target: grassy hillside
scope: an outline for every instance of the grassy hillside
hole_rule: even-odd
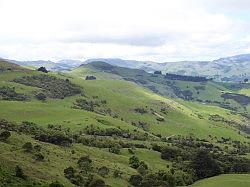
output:
[[[180,98],[185,100],[196,101],[201,103],[205,103],[211,105],[216,105],[225,108],[240,112],[246,112],[246,105],[249,105],[250,101],[250,97],[246,103],[242,103],[241,97],[243,97],[239,92],[240,89],[248,88],[248,84],[223,83],[218,83],[211,81],[201,81],[193,82],[195,81],[173,80],[169,79],[160,74],[151,74],[146,72],[142,70],[132,69],[121,67],[113,66],[104,62],[96,61],[89,64],[82,65],[70,73],[79,77],[84,78],[88,75],[92,75],[96,76],[98,80],[109,79],[122,79],[133,82],[163,96],[174,98]],[[237,96],[240,99],[230,99],[222,95],[227,93],[239,93]]]
[[[219,187],[223,186],[232,187],[246,187],[250,185],[250,175],[248,174],[237,175],[227,174],[228,175],[223,175],[214,177],[200,181],[199,181],[192,185],[192,186],[197,187]]]
[[[229,172],[227,168],[236,173],[248,172],[246,156],[250,152],[248,131],[245,125],[249,121],[246,117],[215,105],[209,105],[192,100],[173,99],[153,92],[135,81],[126,81],[121,73],[102,72],[87,68],[74,70],[70,74],[62,73],[45,73],[28,70],[5,62],[0,64],[3,68],[0,74],[0,145],[2,151],[0,155],[0,186],[28,186],[47,186],[53,182],[57,181],[66,186],[82,185],[95,186],[99,180],[110,186],[145,186],[152,177],[158,181],[151,181],[155,185],[160,183],[164,186],[185,185],[190,184],[199,178],[216,175],[219,173],[214,173],[203,176],[198,176],[198,169],[194,164],[195,154],[199,158],[200,151],[205,150],[212,162],[220,163],[221,172]],[[138,70],[126,71],[126,69],[118,70],[132,78],[138,73],[145,73]],[[209,81],[205,86],[218,90],[226,88]],[[86,75],[94,75],[98,80],[84,80]],[[65,174],[65,170],[72,166],[75,174]],[[21,168],[25,176],[17,175],[16,166]],[[203,94],[204,99],[212,98],[212,92]],[[180,81],[175,84],[184,89],[186,83]],[[155,83],[146,77],[145,80],[156,85],[165,86],[159,82]],[[85,159],[83,167],[78,163],[81,157]],[[101,64],[101,69],[110,68],[107,64]],[[190,88],[194,87],[197,83],[190,83]],[[15,67],[11,69],[5,68],[10,66]],[[35,146],[41,147],[39,151]],[[163,89],[171,92],[174,90]],[[169,152],[174,155],[169,157]],[[85,161],[90,159],[91,163]]]

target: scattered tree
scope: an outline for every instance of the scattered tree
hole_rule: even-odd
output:
[[[48,70],[44,67],[40,67],[36,70],[38,71],[45,72],[43,73],[48,73]]]

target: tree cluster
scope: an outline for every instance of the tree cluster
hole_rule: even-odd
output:
[[[12,87],[2,86],[4,87],[0,87],[0,99],[6,100],[19,101],[25,101],[29,99],[29,97],[27,95],[18,93],[15,91],[15,87],[10,88]]]
[[[69,81],[57,78],[52,76],[44,75],[34,75],[32,76],[27,76],[15,79],[14,78],[14,82],[15,82],[29,86],[37,87],[43,89],[46,96],[50,97],[51,98],[62,99],[69,96],[73,96],[81,93],[82,92],[80,87],[74,84]]]

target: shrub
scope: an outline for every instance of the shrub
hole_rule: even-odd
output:
[[[137,169],[140,165],[140,162],[138,158],[135,156],[133,156],[129,158],[129,163],[130,167],[135,168],[133,169]]]
[[[5,87],[0,87],[0,99],[6,100],[19,101],[24,101],[29,99],[29,97],[24,94],[21,94],[16,92],[14,87],[12,88],[4,86]]]
[[[36,161],[44,161],[44,155],[40,153],[36,153],[38,154],[35,154],[35,157]]]
[[[31,142],[27,142],[21,147],[27,152],[32,152],[33,150],[33,146]]]
[[[142,176],[143,175],[147,174],[148,170],[148,167],[146,163],[142,161],[141,160],[139,167],[137,168],[138,174],[139,172]]]
[[[27,177],[24,173],[21,167],[17,165],[15,169],[15,176],[19,178],[26,179]]]
[[[101,179],[94,179],[90,182],[89,187],[105,187],[106,186],[104,181]]]
[[[113,177],[116,178],[122,178],[122,171],[118,170],[120,169],[115,169],[113,173]]]
[[[64,98],[69,96],[73,96],[81,93],[81,91],[80,87],[68,81],[51,76],[45,75],[35,75],[31,76],[27,76],[15,79],[14,82],[15,82],[29,86],[37,87],[43,89],[47,96],[51,98],[63,99]]]
[[[102,167],[98,169],[98,174],[103,177],[104,177],[109,174],[109,168],[105,167],[107,166],[102,166]]]
[[[50,182],[49,187],[64,187],[64,185],[57,181],[51,183]]]
[[[38,71],[46,73],[48,73],[47,69],[44,67],[40,67],[36,70]]]
[[[115,144],[113,145],[109,148],[109,152],[116,154],[119,154],[120,152],[121,146],[119,144]]]
[[[86,172],[87,173],[92,170],[92,161],[89,157],[89,155],[85,156],[80,157],[77,163],[79,167],[80,168]]]
[[[64,170],[64,176],[68,179],[74,178],[76,172],[74,168],[70,166],[71,167],[69,167],[65,169]]]
[[[36,152],[40,152],[42,147],[40,145],[36,145],[33,147]]]
[[[147,110],[146,109],[141,107],[138,107],[133,110],[138,113],[143,114],[147,113]]]
[[[90,76],[86,76],[85,79],[86,80],[96,80],[96,77],[91,75]]]
[[[4,131],[0,133],[0,141],[6,141],[11,135],[12,134],[8,131]]]
[[[44,101],[46,100],[46,95],[42,93],[39,93],[34,96],[39,100]]]
[[[191,166],[194,170],[195,172],[195,176],[199,179],[210,177],[217,175],[221,173],[222,173],[220,166],[218,162],[212,158],[211,154],[205,150],[199,150],[194,156],[193,160],[192,161]]]
[[[135,174],[136,175],[131,175],[131,177],[129,179],[129,183],[132,185],[138,187],[136,186],[141,186],[142,180],[143,179],[141,175]]]

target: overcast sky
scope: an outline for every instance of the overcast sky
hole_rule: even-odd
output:
[[[40,59],[47,60],[74,59],[84,60],[90,58],[117,58],[164,62],[165,61],[188,60],[208,60],[226,56],[244,53],[250,53],[250,0],[0,0],[0,57],[5,58],[21,60],[36,60]]]

